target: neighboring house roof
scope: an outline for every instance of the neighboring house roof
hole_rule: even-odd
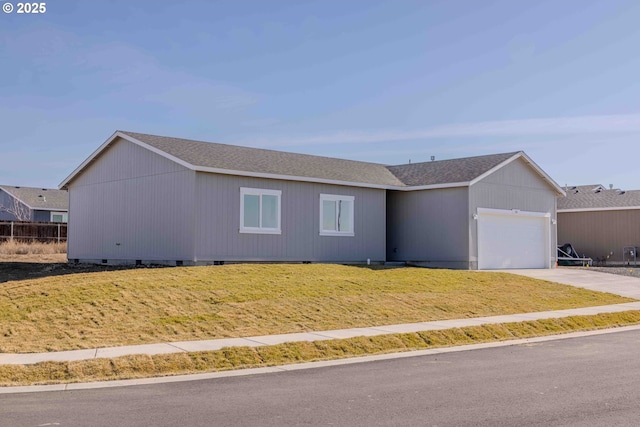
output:
[[[594,185],[587,185],[566,187],[566,197],[559,198],[557,202],[557,207],[559,212],[599,211],[608,210],[617,210],[640,209],[640,190],[634,190],[606,189],[603,185],[596,184]]]
[[[122,138],[191,169],[197,171],[277,179],[293,180],[389,189],[408,190],[426,188],[468,186],[497,169],[518,158],[522,158],[535,170],[560,194],[564,194],[563,190],[530,159],[522,152],[517,152],[460,159],[395,166],[262,149],[159,136],[123,131],[117,131],[70,175],[60,184],[60,188],[64,188],[118,138]]]
[[[14,186],[0,185],[0,189],[13,196],[29,208],[33,210],[56,211],[68,211],[68,194],[67,190],[48,189],[29,187]]]

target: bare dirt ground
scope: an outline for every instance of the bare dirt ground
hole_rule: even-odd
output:
[[[85,264],[81,264],[75,265],[67,263],[66,254],[31,254],[29,255],[0,255],[0,284],[5,282],[12,281],[32,279],[44,277],[70,274],[120,270],[134,268],[134,266],[108,266]]]

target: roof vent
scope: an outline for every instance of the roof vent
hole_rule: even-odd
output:
[[[621,190],[616,194],[620,195],[624,195],[626,192],[623,190]]]
[[[613,184],[609,184],[609,189],[612,190],[613,188]]]
[[[595,190],[595,193],[600,193],[602,190],[599,188]]]
[[[430,157],[431,161],[435,161],[436,157],[434,156],[432,156]]]

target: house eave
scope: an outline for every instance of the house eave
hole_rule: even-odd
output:
[[[472,180],[469,185],[472,185],[482,180],[496,171],[518,159],[522,159],[545,181],[555,190],[558,196],[566,196],[566,192],[530,158],[524,152],[520,151],[510,158],[506,160]]]
[[[559,195],[566,195],[562,188],[543,171],[524,153],[520,152],[469,182],[440,183],[436,184],[413,186],[368,183],[364,182],[355,182],[322,178],[266,173],[197,166],[169,154],[122,132],[116,131],[77,168],[59,184],[59,189],[68,189],[68,185],[100,156],[102,152],[109,148],[116,139],[120,138],[146,149],[160,156],[179,164],[188,169],[198,172],[281,180],[317,183],[355,187],[402,191],[419,191],[424,190],[469,187],[499,169],[521,157],[546,181],[554,188]]]
[[[289,175],[276,174],[253,172],[214,168],[196,166],[192,169],[198,172],[221,174],[270,179],[293,181],[297,181],[327,184],[378,189],[391,189],[396,187],[392,186],[387,185],[345,181],[311,177],[304,177]],[[398,188],[405,188],[403,187],[397,187]]]
[[[640,206],[625,206],[623,207],[598,207],[584,208],[562,209],[558,209],[556,213],[562,213],[583,212],[591,212],[612,211],[635,210],[640,210]]]
[[[116,131],[77,168],[59,184],[58,188],[62,190],[67,189],[69,184],[75,177],[81,173],[98,157],[102,154],[102,152],[109,148],[114,141],[118,138],[124,139],[134,144],[142,147],[161,156],[179,164],[191,170],[195,170],[195,167],[189,163],[136,139],[119,131]]]

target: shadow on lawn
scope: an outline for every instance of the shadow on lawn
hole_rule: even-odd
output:
[[[0,261],[0,284],[7,282],[33,279],[47,277],[75,274],[136,269],[157,268],[176,268],[171,266],[157,265],[106,265],[84,264],[75,264],[55,262],[48,262]],[[374,264],[370,265],[356,264],[350,264],[349,266],[372,270],[383,270],[405,268],[405,266],[393,265],[384,265]]]
[[[111,271],[126,270],[138,268],[157,268],[162,266],[154,266],[150,267],[144,266],[127,265],[115,266],[111,265],[107,266],[88,264],[79,264],[75,265],[66,263],[49,263],[27,262],[0,262],[0,284],[5,282],[34,279],[38,278],[74,274],[98,272]]]

